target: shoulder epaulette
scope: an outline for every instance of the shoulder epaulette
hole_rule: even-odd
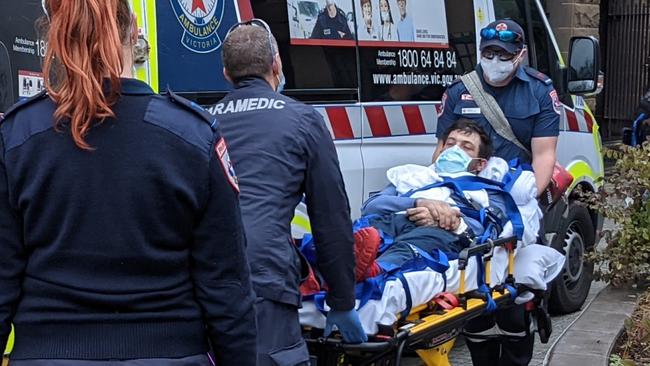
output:
[[[541,72],[530,67],[525,67],[524,69],[528,75],[543,82],[544,84],[548,85],[552,85],[553,82],[552,79],[545,74]]]
[[[26,99],[22,100],[18,102],[13,105],[5,112],[0,120],[1,121],[9,116],[13,113],[30,104],[47,96],[47,93],[45,89],[37,94]]]
[[[196,103],[180,96],[175,93],[170,89],[166,90],[171,101],[179,105],[192,112],[198,116],[210,126],[213,131],[216,131],[218,125],[217,118],[202,107]]]

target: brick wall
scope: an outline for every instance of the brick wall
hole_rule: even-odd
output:
[[[553,29],[561,52],[565,61],[568,62],[569,45],[571,37],[576,36],[593,36],[599,39],[600,12],[601,8],[600,4],[601,0],[546,0],[546,7],[550,24]],[[597,98],[587,98],[586,102],[591,107],[592,111],[596,111]]]
[[[573,36],[583,36],[587,35],[597,37],[599,36],[600,10],[600,0],[547,0],[546,5],[550,23],[555,32],[558,43],[565,60],[567,60],[570,38]]]

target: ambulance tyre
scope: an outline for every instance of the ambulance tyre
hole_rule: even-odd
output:
[[[589,292],[593,277],[593,263],[589,263],[586,259],[586,253],[593,249],[595,241],[595,229],[588,211],[584,205],[578,202],[570,202],[567,220],[562,221],[557,235],[550,245],[565,255],[566,259],[564,269],[560,275],[556,278],[552,286],[549,304],[549,311],[555,314],[565,314],[577,311],[581,308]]]

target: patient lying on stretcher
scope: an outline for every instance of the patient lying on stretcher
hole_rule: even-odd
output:
[[[395,167],[386,172],[390,185],[367,201],[362,208],[362,218],[355,223],[356,282],[397,271],[413,272],[427,268],[429,272],[419,277],[428,284],[415,287],[432,291],[453,291],[458,282],[457,276],[443,265],[447,261],[456,259],[459,252],[476,240],[516,235],[520,240],[519,246],[528,246],[536,242],[541,214],[536,201],[536,187],[533,173],[522,169],[514,170],[502,159],[491,157],[491,141],[478,125],[471,121],[460,119],[440,139],[445,148],[432,167],[409,165]],[[542,273],[525,273],[520,277],[529,288],[544,290],[547,284],[562,268],[563,256],[553,249],[534,245],[519,256],[519,268],[541,268],[527,265],[526,261],[544,259],[555,266]],[[304,295],[311,295],[327,287],[313,275],[301,288]],[[505,279],[505,261],[493,266],[494,280]],[[426,302],[437,293],[428,294],[412,294]],[[308,245],[303,245],[303,252],[313,258]],[[372,329],[364,319],[361,308],[360,313],[364,327]],[[381,317],[381,311],[374,310],[371,315]],[[382,311],[390,308],[390,304],[384,304]],[[409,278],[417,278],[414,273]]]
[[[452,260],[477,237],[492,238],[519,234],[523,245],[533,244],[536,240],[541,216],[535,197],[536,191],[533,171],[521,171],[515,176],[506,162],[498,158],[491,158],[492,148],[490,139],[478,125],[471,120],[459,119],[441,138],[444,148],[436,163],[430,167],[412,165],[396,166],[386,173],[391,184],[381,192],[369,198],[362,208],[362,218],[355,227],[356,278],[358,282],[377,275],[389,268],[401,267],[420,251],[435,256],[439,250]],[[511,185],[502,187],[496,182],[502,182],[505,178],[516,179]]]

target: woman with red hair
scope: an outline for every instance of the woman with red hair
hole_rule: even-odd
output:
[[[133,45],[137,38],[136,24],[127,0],[43,0],[48,22],[48,45],[44,68],[46,91],[9,109],[0,123],[0,349],[4,349],[13,322],[16,342],[10,358],[12,366],[89,366],[111,360],[111,365],[153,366],[210,365],[209,343],[220,365],[254,365],[256,352],[254,300],[245,253],[245,241],[239,212],[237,179],[231,168],[226,147],[213,116],[190,102],[173,94],[158,96],[145,84],[132,77]]]

